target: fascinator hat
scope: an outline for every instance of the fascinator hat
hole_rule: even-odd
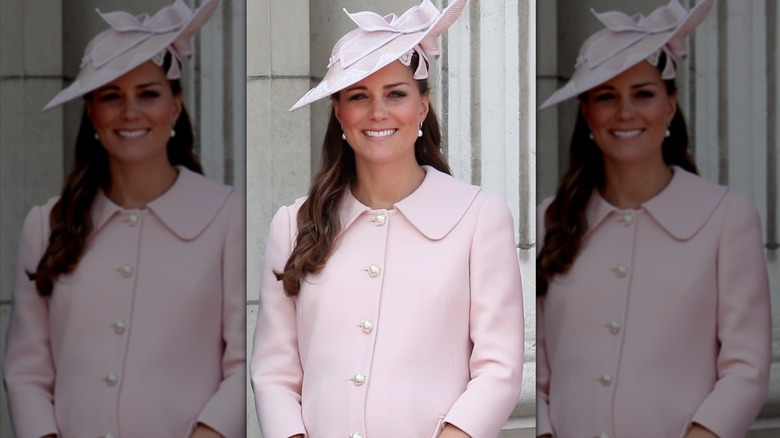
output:
[[[320,99],[327,97],[360,81],[397,60],[408,66],[415,51],[419,54],[420,61],[413,75],[414,79],[420,80],[428,77],[427,64],[429,57],[439,58],[440,54],[437,38],[447,30],[458,18],[466,4],[466,0],[454,0],[441,12],[428,0],[423,0],[420,4],[411,8],[399,16],[390,14],[383,17],[373,12],[368,11],[352,13],[344,11],[359,27],[341,38],[334,47],[328,65],[328,70],[322,81],[303,96],[289,111],[294,111]]]
[[[73,83],[58,93],[43,109],[44,111],[86,94],[118,78],[151,59],[155,64],[162,66],[166,54],[170,54],[174,60],[166,72],[167,79],[172,80],[181,78],[180,64],[185,57],[190,58],[192,54],[189,42],[190,37],[208,21],[219,4],[219,0],[204,0],[200,7],[194,12],[181,0],[177,0],[172,4],[164,7],[151,17],[146,14],[135,16],[123,11],[104,13],[96,11],[111,27],[93,38],[87,46],[81,64],[81,69]]]
[[[677,0],[672,0],[666,5],[658,8],[646,17],[641,14],[631,16],[615,11],[594,14],[606,27],[589,37],[581,48],[576,62],[574,74],[569,82],[550,96],[538,109],[541,110],[576,96],[609,80],[645,60],[657,66],[662,52],[673,62],[667,62],[661,74],[662,79],[667,80],[676,78],[676,63],[687,56],[685,37],[689,34],[703,21],[713,5],[714,0],[702,0],[688,12]]]

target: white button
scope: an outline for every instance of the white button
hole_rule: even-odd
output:
[[[610,436],[606,433],[602,433],[595,438],[610,438]]]
[[[122,276],[126,278],[131,276],[132,275],[134,270],[132,265],[126,264],[119,268],[118,270]]]
[[[599,379],[599,380],[603,386],[610,386],[613,381],[613,376],[609,373],[604,373]]]
[[[118,320],[111,324],[117,334],[123,334],[126,328],[126,325],[122,320]]]
[[[381,269],[378,265],[374,264],[371,264],[368,268],[367,270],[370,277],[374,278],[381,274]]]
[[[104,380],[108,386],[115,386],[118,381],[118,377],[117,375],[113,373],[109,373],[105,378]]]
[[[367,334],[371,333],[374,327],[374,323],[372,321],[368,320],[363,320],[359,326],[362,330],[363,332]]]
[[[387,220],[387,215],[383,212],[377,214],[374,218],[374,222],[377,227],[380,227],[386,224]]]
[[[110,433],[105,434],[103,438],[115,438],[115,435],[114,434],[109,432]]]
[[[354,433],[350,435],[349,438],[363,438],[363,435],[359,433]]]
[[[614,270],[613,271],[618,278],[622,278],[626,276],[627,275],[629,270],[627,266],[622,264],[621,264],[612,269]]]
[[[634,219],[634,215],[631,213],[625,212],[627,213],[623,213],[622,218],[621,216],[620,222],[625,226],[629,226],[633,223]]]
[[[137,225],[139,218],[139,216],[137,212],[133,211],[126,216],[125,223],[127,223],[130,227]]]
[[[609,330],[612,334],[618,334],[621,328],[621,324],[616,320],[612,320],[607,326]]]
[[[365,383],[366,379],[366,376],[360,373],[358,373],[350,380],[352,380],[355,386],[359,386]]]

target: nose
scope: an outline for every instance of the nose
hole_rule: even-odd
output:
[[[373,99],[371,104],[370,113],[370,117],[375,120],[380,120],[384,119],[387,115],[387,108],[385,103],[383,99]]]
[[[629,99],[623,99],[619,100],[618,107],[618,117],[621,119],[629,119],[633,118],[635,114],[635,110],[634,103]]]
[[[131,120],[137,118],[139,115],[139,111],[138,102],[132,98],[128,98],[124,100],[123,106],[123,110],[122,114],[125,119],[129,119]]]

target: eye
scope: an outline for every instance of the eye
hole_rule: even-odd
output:
[[[401,98],[406,97],[407,94],[402,91],[398,90],[393,90],[387,95],[391,98]]]
[[[152,99],[152,98],[156,98],[160,96],[160,94],[158,91],[149,89],[151,90],[145,90],[141,92],[140,96],[143,98]]]
[[[365,94],[361,93],[357,93],[348,97],[348,100],[351,101],[357,101],[362,100],[367,98],[367,96]]]
[[[640,98],[645,99],[651,98],[655,96],[654,92],[650,90],[640,90],[636,92],[636,97]]]
[[[601,93],[596,95],[593,99],[598,102],[608,101],[615,98],[615,96],[613,93],[605,92],[606,93]]]
[[[113,92],[108,92],[106,93],[100,94],[98,97],[98,101],[103,102],[107,102],[116,100],[120,99],[120,97],[119,93]]]

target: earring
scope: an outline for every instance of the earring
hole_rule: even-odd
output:
[[[421,121],[418,131],[417,136],[418,138],[423,136],[423,132],[421,128],[422,128],[422,123]]]
[[[171,128],[170,135],[170,137],[175,137],[176,135],[175,129]]]
[[[342,133],[341,136],[342,140],[347,141],[346,136],[344,132],[343,126],[341,126]]]
[[[97,132],[95,132],[94,135],[94,139],[99,141],[99,136]]]
[[[671,134],[669,129],[667,128],[665,131],[665,137],[668,137],[666,138],[670,137]]]
[[[594,140],[594,137],[591,131],[588,135],[588,136],[590,140]]]

